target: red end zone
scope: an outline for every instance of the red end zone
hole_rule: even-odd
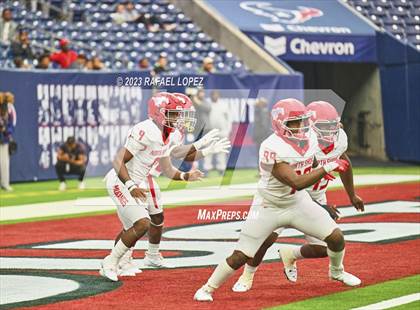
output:
[[[241,308],[254,309],[286,303],[348,289],[339,283],[329,281],[327,277],[328,259],[306,260],[299,262],[299,281],[294,285],[286,281],[282,273],[282,264],[278,262],[262,264],[255,278],[253,291],[242,294],[232,293],[231,287],[239,275],[239,271],[220,289],[214,295],[216,301],[211,304],[199,304],[192,301],[193,294],[207,279],[214,267],[186,268],[159,270],[147,270],[135,277],[122,278],[123,285],[114,291],[81,299],[61,302],[37,307],[38,308],[58,309],[69,308],[73,309],[142,307],[152,309],[180,308],[185,309],[199,308],[204,309],[236,309]],[[83,218],[8,225],[2,226],[2,232],[0,256],[38,257],[76,257],[103,258],[109,251],[101,250],[69,250],[29,249],[19,247],[27,244],[61,242],[66,240],[113,239],[120,229],[120,224],[115,214]],[[346,269],[360,277],[365,285],[376,283],[419,273],[420,267],[415,263],[419,258],[420,243],[417,236],[414,240],[395,241],[384,244],[348,242],[345,263]],[[368,203],[397,200],[416,200],[420,195],[420,183],[368,187],[360,188],[357,193]],[[197,220],[198,211],[203,205],[165,210],[165,227],[189,226],[193,224],[204,224],[209,222]],[[362,217],[352,217],[343,219],[341,223],[408,222],[420,223],[419,213],[389,213],[387,214],[373,214]],[[329,192],[329,202],[339,205],[349,205],[344,191]],[[208,208],[222,208],[226,210],[246,210],[247,206],[228,205],[204,206]],[[58,271],[60,273],[97,275],[92,271]],[[172,251],[163,254],[170,255],[180,255]],[[137,250],[136,256],[142,257],[143,253]],[[295,241],[302,242],[297,239],[287,239]]]

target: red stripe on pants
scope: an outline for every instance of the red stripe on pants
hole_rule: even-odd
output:
[[[156,198],[156,194],[155,189],[153,183],[153,179],[151,175],[148,175],[147,178],[151,195],[152,197],[155,208],[158,208],[158,206]]]

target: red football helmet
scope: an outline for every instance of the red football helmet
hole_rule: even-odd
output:
[[[307,108],[312,114],[311,118],[313,123],[313,127],[317,135],[319,140],[323,141],[328,144],[335,143],[333,142],[337,141],[340,127],[340,117],[337,111],[334,106],[329,103],[325,101],[315,101],[308,104]]]
[[[184,109],[183,110],[182,114],[182,119],[184,127],[188,132],[192,132],[194,130],[197,120],[195,116],[196,111],[191,100],[187,95],[180,93],[173,93],[173,95],[177,97],[183,104]]]
[[[307,110],[304,104],[298,100],[293,98],[289,98],[278,101],[273,107],[271,113],[272,127],[274,131],[278,136],[290,138],[295,139],[301,141],[305,141],[309,139],[308,133],[310,128],[310,114]],[[301,121],[300,127],[289,127],[287,123],[293,121]]]
[[[151,97],[148,102],[148,114],[149,118],[153,119],[156,123],[171,129],[176,129],[183,130],[186,126],[186,116],[191,114],[192,107],[192,103],[186,102],[185,98],[181,98],[181,96],[165,92],[160,92]],[[191,105],[189,108],[189,104]],[[189,128],[186,129],[190,130]]]

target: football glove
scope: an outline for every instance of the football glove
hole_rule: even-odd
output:
[[[329,173],[333,171],[341,173],[346,171],[349,168],[350,164],[346,160],[340,159],[336,159],[335,161],[325,164],[323,167],[326,172]]]
[[[215,142],[206,148],[202,150],[203,157],[211,154],[222,153],[229,153],[229,149],[231,148],[231,144],[230,142],[227,138],[223,138]]]
[[[210,145],[218,140],[219,140],[219,129],[213,129],[197,141],[193,143],[193,147],[194,146],[196,150],[200,150]]]

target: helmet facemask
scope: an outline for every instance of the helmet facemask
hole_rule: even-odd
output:
[[[318,140],[324,144],[329,145],[336,142],[338,139],[339,132],[340,126],[340,120],[338,119],[336,120],[326,121],[322,121],[318,120],[314,122],[314,126],[313,127],[315,131],[317,134]]]
[[[176,129],[183,131],[185,128],[188,132],[192,132],[194,129],[196,124],[195,111],[192,109],[165,109],[165,122],[164,126],[169,128]]]
[[[284,121],[279,121],[281,129],[284,129],[284,135],[289,138],[300,141],[307,141],[309,138],[309,131],[311,127],[310,120],[310,114],[305,114],[299,116],[286,118]]]

